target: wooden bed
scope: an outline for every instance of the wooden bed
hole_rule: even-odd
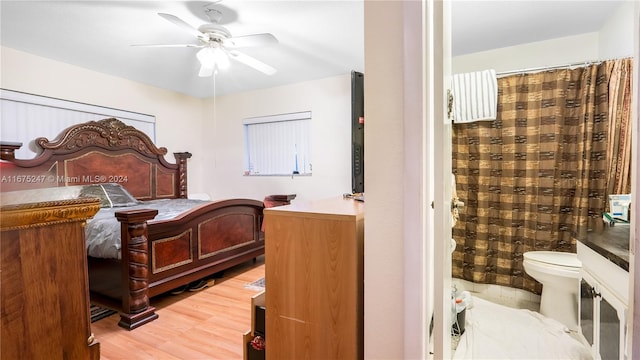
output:
[[[264,253],[264,234],[261,229],[264,205],[262,201],[247,199],[231,199],[207,203],[171,220],[153,220],[158,210],[125,210],[116,212],[116,217],[121,224],[121,260],[89,257],[88,266],[91,302],[119,310],[121,318],[119,325],[130,330],[158,318],[154,307],[150,306],[149,298],[255,258]],[[15,151],[21,144],[3,143],[0,150],[3,180],[1,186],[2,192],[29,189],[102,183],[119,183],[138,200],[187,198],[187,159],[191,157],[190,152],[174,153],[176,164],[165,161],[166,148],[159,148],[142,132],[115,119],[106,119],[73,126],[65,130],[53,141],[43,138],[36,139],[36,144],[44,150],[36,158],[27,160],[15,159]]]

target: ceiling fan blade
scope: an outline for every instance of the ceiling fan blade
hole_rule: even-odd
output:
[[[261,33],[263,34],[258,34],[242,36],[228,38],[223,40],[224,47],[231,48],[251,47],[256,46],[264,46],[278,43],[277,38],[273,35],[269,33]]]
[[[187,44],[134,44],[129,46],[140,47],[146,47],[157,48],[166,47],[173,48],[178,47],[199,48],[204,46],[205,45]]]
[[[261,72],[267,75],[274,75],[277,71],[276,69],[256,59],[238,51],[233,50],[228,52],[230,57],[240,62]]]
[[[192,26],[176,16],[170,14],[162,13],[158,13],[158,15],[179,27],[185,31],[189,33],[198,38],[203,38],[204,34]]]

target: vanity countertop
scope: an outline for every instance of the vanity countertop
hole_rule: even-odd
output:
[[[625,270],[629,272],[629,248],[630,226],[627,224],[616,224],[616,225],[604,228],[602,231],[590,231],[582,238],[577,239],[590,248]]]

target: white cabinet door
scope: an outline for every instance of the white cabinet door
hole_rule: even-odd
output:
[[[580,314],[580,326],[582,334],[591,347],[595,359],[625,359],[624,348],[625,350],[627,306],[606,284],[601,283],[589,272],[583,270],[581,291]]]

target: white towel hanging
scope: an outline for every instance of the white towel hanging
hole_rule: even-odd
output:
[[[498,92],[497,79],[495,70],[491,69],[482,71],[458,74],[453,75],[452,80],[453,106],[454,122],[459,123],[487,120],[495,120],[497,112],[497,102]]]

